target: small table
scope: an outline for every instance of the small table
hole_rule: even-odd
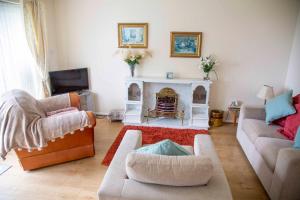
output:
[[[233,114],[233,122],[235,126],[237,123],[237,118],[239,114],[240,110],[241,107],[239,106],[229,106],[228,109],[229,112]]]

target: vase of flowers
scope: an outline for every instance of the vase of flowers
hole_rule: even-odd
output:
[[[215,66],[217,61],[215,57],[211,55],[210,55],[206,57],[201,57],[200,60],[200,66],[198,67],[202,67],[201,68],[205,74],[204,80],[210,80],[209,74],[211,73],[209,72],[214,72],[214,73],[216,76],[218,80],[217,72],[216,74]]]
[[[145,50],[139,51],[135,51],[130,48],[127,50],[119,50],[115,53],[117,54],[121,54],[122,58],[123,61],[127,63],[130,69],[131,75],[131,77],[135,77],[134,76],[136,65],[139,65],[142,59],[146,57],[146,56],[150,56],[151,58],[151,54],[147,51]]]
[[[134,77],[135,67],[136,65],[140,63],[140,60],[144,57],[140,54],[133,54],[135,55],[131,55],[123,60],[129,65],[131,74],[131,77]]]

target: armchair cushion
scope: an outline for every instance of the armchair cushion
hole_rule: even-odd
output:
[[[70,97],[69,94],[61,94],[63,95],[59,95],[46,98],[39,100],[39,103],[41,107],[44,111],[45,113],[62,109],[71,107]]]
[[[90,124],[88,116],[86,112],[84,111],[78,111],[74,110],[76,111],[60,113],[46,118],[42,118],[38,121],[36,126],[38,132],[43,133],[43,139],[46,140],[52,140],[59,137],[63,137],[66,133],[72,132],[87,126]]]
[[[70,112],[78,111],[78,108],[74,107],[67,107],[69,108],[65,108],[49,112],[46,113],[47,117],[51,116],[65,113]]]

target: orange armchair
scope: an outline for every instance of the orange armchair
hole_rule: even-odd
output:
[[[36,149],[29,152],[29,151],[25,149],[20,150],[14,149],[17,155],[20,163],[24,170],[31,170],[40,168],[65,162],[93,156],[95,155],[94,144],[94,127],[96,124],[96,120],[95,115],[91,112],[86,112],[88,116],[90,123],[89,127],[84,127],[86,128],[80,130],[76,130],[65,135],[61,138],[55,139],[55,141],[49,141],[47,147],[38,150]],[[69,93],[69,101],[60,101],[59,96],[50,97],[39,101],[44,109],[45,113],[51,113],[55,115],[64,114],[65,110],[71,107],[80,108],[80,96],[76,93]]]

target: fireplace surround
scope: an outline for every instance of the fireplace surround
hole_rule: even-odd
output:
[[[176,128],[208,129],[209,125],[208,123],[209,119],[208,113],[209,107],[209,94],[211,81],[205,81],[198,79],[169,79],[161,78],[139,77],[134,77],[126,79],[126,96],[125,103],[124,124],[129,125],[135,125],[152,126]],[[172,108],[172,112],[167,113],[168,105]],[[176,103],[171,105],[169,101]],[[166,93],[170,95],[161,95]],[[163,98],[163,96],[167,96],[167,98]],[[165,108],[162,112],[161,108]]]

